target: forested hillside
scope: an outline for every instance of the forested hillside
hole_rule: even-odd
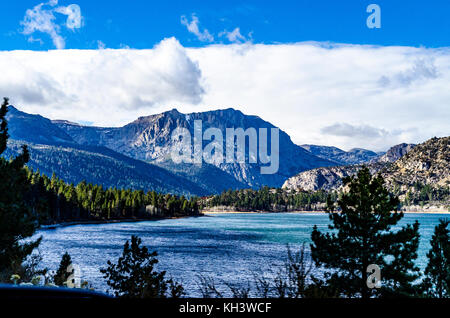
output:
[[[54,173],[63,180],[70,183],[78,183],[84,180],[107,187],[127,188],[146,191],[151,190],[169,193],[189,195],[204,195],[211,192],[184,178],[175,175],[160,167],[127,157],[106,148],[71,144],[48,145],[34,144],[25,141],[9,140],[8,147],[3,156],[7,158],[18,154],[22,144],[27,144],[30,152],[30,160],[26,165],[34,170],[38,170],[50,176]]]
[[[198,215],[198,206],[196,197],[187,198],[168,194],[163,194],[152,191],[146,193],[141,190],[135,190],[115,188],[106,188],[83,181],[76,185],[67,183],[53,175],[50,179],[45,175],[27,169],[27,176],[29,183],[29,188],[24,195],[26,203],[37,217],[41,224],[55,223],[66,221],[95,220],[111,220],[137,218],[172,217],[194,215]]]

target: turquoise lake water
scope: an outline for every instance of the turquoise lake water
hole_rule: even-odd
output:
[[[117,261],[122,252],[123,244],[133,235],[138,235],[149,249],[158,251],[158,269],[167,271],[167,274],[183,284],[189,296],[200,296],[198,286],[199,274],[214,278],[220,287],[222,281],[238,284],[252,278],[254,273],[266,272],[283,264],[287,254],[287,243],[293,251],[303,243],[310,243],[310,235],[314,224],[322,230],[326,230],[329,223],[328,215],[321,213],[263,213],[259,214],[249,213],[247,214],[212,214],[204,217],[175,219],[143,222],[77,225],[53,229],[39,230],[38,235],[44,236],[39,250],[43,258],[43,265],[53,270],[57,268],[62,255],[66,250],[71,255],[73,262],[81,268],[82,279],[89,281],[97,290],[105,291],[107,287],[98,268],[106,266],[107,260]],[[421,239],[417,264],[423,269],[426,265],[426,255],[434,228],[440,218],[446,218],[445,214],[406,214],[399,224],[412,223],[417,219],[420,223]]]

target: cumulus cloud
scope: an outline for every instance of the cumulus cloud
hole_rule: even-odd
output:
[[[26,10],[24,18],[21,22],[23,28],[22,33],[25,35],[29,35],[28,40],[32,42],[35,41],[44,42],[40,39],[36,39],[32,36],[35,32],[39,32],[47,34],[51,37],[54,45],[57,49],[64,49],[65,45],[65,41],[61,33],[61,26],[55,22],[57,19],[54,13],[58,13],[67,16],[65,26],[69,29],[73,30],[82,27],[82,18],[80,6],[73,4],[66,6],[58,6],[58,0],[51,0],[45,3],[41,3],[30,9]]]
[[[90,121],[107,126],[118,124],[123,117],[130,121],[142,107],[148,111],[161,104],[181,103],[194,105],[201,102],[204,90],[201,84],[201,72],[197,64],[188,56],[186,51],[174,37],[164,40],[151,50],[113,50],[109,49],[95,50],[67,50],[43,52],[24,51],[0,52],[0,67],[5,75],[0,78],[0,94],[11,97],[11,101],[20,108],[59,118],[72,117],[72,119]]]
[[[198,17],[194,14],[192,14],[191,17],[192,20],[189,22],[185,15],[181,16],[181,23],[186,26],[186,27],[189,32],[194,34],[200,41],[209,42],[213,42],[214,40],[214,36],[210,34],[208,30],[207,29],[203,29],[203,31],[200,31],[199,24],[200,23]]]
[[[121,49],[87,50],[68,50],[44,52],[0,52],[0,67],[4,75],[0,78],[0,96],[9,96],[14,104],[25,111],[36,113],[55,119],[90,122],[102,126],[117,126],[126,124],[138,117],[176,108],[185,113],[232,107],[251,115],[257,115],[286,131],[297,144],[315,144],[332,145],[345,149],[361,147],[379,151],[401,142],[417,143],[434,136],[449,135],[450,99],[450,48],[434,49],[403,47],[379,47],[359,45],[341,45],[329,43],[257,44],[210,45],[202,48],[185,48],[173,37],[148,50]],[[426,77],[396,89],[380,86],[377,80],[384,75],[393,80],[397,74],[409,75],[416,61],[432,61],[438,76],[434,78]]]

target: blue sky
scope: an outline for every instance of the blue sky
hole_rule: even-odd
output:
[[[418,143],[434,136],[448,136],[450,117],[450,18],[450,1],[352,0],[205,1],[83,0],[0,1],[0,96],[9,96],[11,103],[23,111],[40,114],[51,119],[63,119],[100,126],[121,126],[139,117],[174,109],[186,113],[233,107],[247,114],[259,116],[286,131],[297,144],[317,144],[338,146],[346,150],[355,147],[383,150],[401,142]],[[369,29],[366,24],[367,16],[366,8],[373,2],[381,7],[381,29]]]
[[[66,16],[55,13],[55,24],[61,26],[60,34],[65,40],[65,48],[92,49],[98,47],[100,41],[108,48],[130,47],[139,49],[151,48],[165,38],[175,36],[183,46],[193,47],[204,46],[211,43],[228,43],[227,37],[218,35],[225,30],[231,31],[238,27],[243,37],[256,43],[285,43],[307,41],[328,41],[342,43],[436,47],[448,46],[450,26],[450,1],[445,0],[423,1],[375,1],[353,0],[339,1],[301,0],[289,1],[285,0],[271,1],[260,0],[246,1],[229,0],[225,1],[183,0],[154,1],[142,0],[119,1],[111,0],[60,0],[58,5],[65,6],[74,3],[81,7],[82,26],[73,30],[64,27]],[[32,37],[41,41],[28,41],[29,36],[22,34],[24,28],[20,23],[24,18],[26,10],[40,3],[39,0],[22,0],[20,1],[1,1],[0,6],[0,50],[46,50],[55,48],[49,36],[35,31]],[[188,32],[186,26],[180,23],[180,18],[184,15],[190,22],[193,14],[198,18],[200,30],[206,29],[214,37],[214,41],[201,41],[193,34]],[[365,23],[367,17],[366,8],[371,2],[380,5],[382,12],[382,29],[368,29]]]

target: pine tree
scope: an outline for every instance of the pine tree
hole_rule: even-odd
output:
[[[32,210],[25,204],[24,195],[29,188],[29,184],[26,171],[23,166],[29,161],[29,154],[26,146],[23,146],[21,154],[10,160],[0,157],[0,272],[3,279],[7,277],[20,269],[24,261],[40,243],[41,239],[34,240],[29,240],[24,244],[23,239],[31,237],[35,232],[37,225],[36,219],[32,214]],[[7,121],[5,117],[8,110],[8,100],[6,97],[0,109],[0,155],[6,150],[8,137]]]
[[[70,255],[66,251],[62,257],[59,267],[56,273],[55,272],[54,281],[55,285],[60,286],[64,286],[64,285],[71,274],[72,273],[68,272],[69,267],[72,263],[72,261]]]
[[[357,177],[345,178],[344,183],[348,188],[348,192],[342,194],[337,203],[341,211],[336,213],[334,203],[329,199],[327,210],[332,224],[328,226],[331,232],[321,233],[315,225],[311,236],[313,243],[311,247],[312,257],[317,266],[326,269],[325,278],[328,285],[340,292],[342,296],[367,298],[381,293],[367,287],[367,281],[368,277],[367,268],[371,263],[377,265],[381,268],[382,290],[383,295],[404,294],[413,293],[411,284],[418,276],[419,269],[415,267],[413,261],[417,256],[417,250],[419,241],[418,224],[408,225],[395,232],[391,228],[403,217],[402,213],[397,212],[398,198],[390,195],[383,185],[385,180],[380,176],[372,177],[368,168],[364,167],[358,172]]]
[[[155,271],[154,267],[158,262],[156,252],[150,252],[145,246],[141,247],[141,239],[133,235],[131,238],[131,246],[129,240],[125,243],[122,256],[118,260],[117,265],[108,260],[108,267],[100,270],[107,282],[114,292],[116,297],[135,298],[162,298],[167,297],[167,292],[173,297],[178,297],[183,294],[183,290],[182,286],[170,280],[165,280],[165,271],[159,272]]]
[[[450,297],[450,232],[447,228],[450,223],[450,220],[441,219],[439,224],[435,228],[434,233],[430,242],[431,248],[427,254],[428,260],[428,264],[425,270],[425,278],[423,284],[426,295],[439,298]]]

